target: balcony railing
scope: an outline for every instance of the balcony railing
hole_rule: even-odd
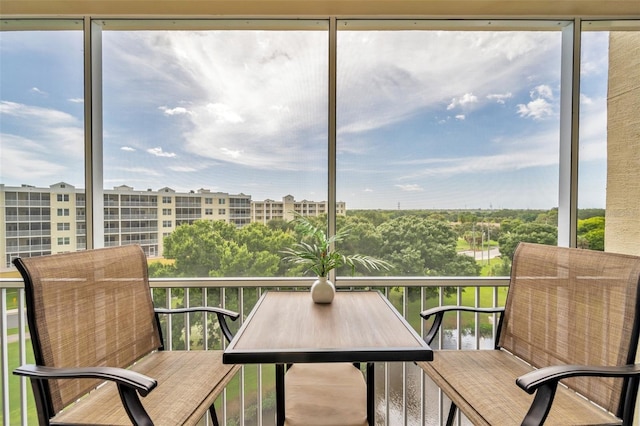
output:
[[[425,325],[419,316],[419,312],[430,307],[453,304],[488,307],[503,305],[509,282],[507,277],[492,278],[428,277],[403,278],[383,277],[348,277],[335,280],[339,291],[374,289],[381,291],[416,330],[421,335],[425,335]],[[23,283],[17,279],[0,279],[0,350],[2,398],[1,404],[3,424],[33,424],[37,422],[30,385],[26,379],[14,376],[10,373],[17,365],[33,361],[26,322]],[[376,425],[441,425],[446,419],[448,404],[447,399],[414,363],[377,363],[376,368]],[[211,279],[152,279],[155,304],[193,306],[205,304],[225,307],[242,313],[241,318],[246,318],[263,291],[295,288],[303,290],[311,284],[311,279],[271,278],[257,278]],[[275,373],[272,365],[246,365],[229,385],[218,401],[218,414],[223,425],[274,425],[275,387]],[[498,319],[493,315],[465,314],[452,315],[434,348],[492,348]],[[195,316],[180,317],[184,324],[182,335],[175,336],[165,330],[174,330],[171,315],[163,326],[166,348],[212,349],[222,340],[221,336],[213,338],[202,318]],[[236,331],[243,321],[239,320],[231,325]],[[204,330],[200,337],[191,335],[197,329]]]

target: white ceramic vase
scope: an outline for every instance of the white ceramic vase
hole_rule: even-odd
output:
[[[331,303],[335,295],[335,288],[334,284],[325,277],[319,277],[313,284],[311,288],[311,293],[312,299],[315,303],[326,304]]]

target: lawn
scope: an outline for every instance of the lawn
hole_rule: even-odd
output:
[[[10,412],[10,424],[21,424],[20,415],[20,409],[21,405],[20,400],[20,377],[11,374],[9,377],[9,390]],[[28,415],[27,424],[38,424],[36,410],[30,383],[27,379],[25,382],[27,389],[27,409]],[[19,342],[12,342],[8,344],[8,363],[9,371],[12,371],[19,366]],[[30,342],[27,342],[26,349],[26,357],[27,363],[34,363],[34,360]],[[17,334],[17,330],[10,330],[10,334]],[[0,401],[0,407],[2,407],[2,401]]]

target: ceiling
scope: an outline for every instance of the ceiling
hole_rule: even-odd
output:
[[[572,18],[629,18],[640,19],[640,0],[414,0],[60,0],[0,0],[0,16],[6,17],[39,16],[90,16],[103,17],[114,16],[200,17],[233,16],[251,17],[272,16],[285,17],[289,16],[388,17],[463,18],[479,17]]]

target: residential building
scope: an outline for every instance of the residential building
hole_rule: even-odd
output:
[[[289,221],[294,218],[294,212],[304,216],[319,216],[327,213],[327,202],[323,201],[319,202],[306,200],[298,201],[291,195],[287,195],[280,201],[276,201],[269,199],[262,201],[252,201],[251,215],[252,222],[257,222],[265,224],[269,221],[275,219],[279,219]],[[346,215],[346,203],[339,200],[336,204],[336,215]]]
[[[200,220],[223,221],[241,227],[253,222],[267,223],[271,219],[292,220],[294,211],[306,216],[316,216],[327,213],[327,203],[304,200],[297,203],[292,195],[286,195],[280,203],[269,200],[253,203],[250,195],[215,192],[205,189],[181,193],[166,186],[158,190],[137,190],[127,185],[122,185],[103,191],[104,213],[104,245],[108,247],[129,244],[139,244],[150,258],[162,256],[164,239],[178,226]],[[84,190],[64,182],[59,182],[47,188],[39,188],[29,185],[10,187],[0,184],[0,220],[5,226],[0,229],[0,250],[3,254],[2,269],[11,268],[11,260],[19,256],[34,256],[86,249],[86,210]],[[338,213],[345,215],[346,207],[344,202],[338,202]]]

